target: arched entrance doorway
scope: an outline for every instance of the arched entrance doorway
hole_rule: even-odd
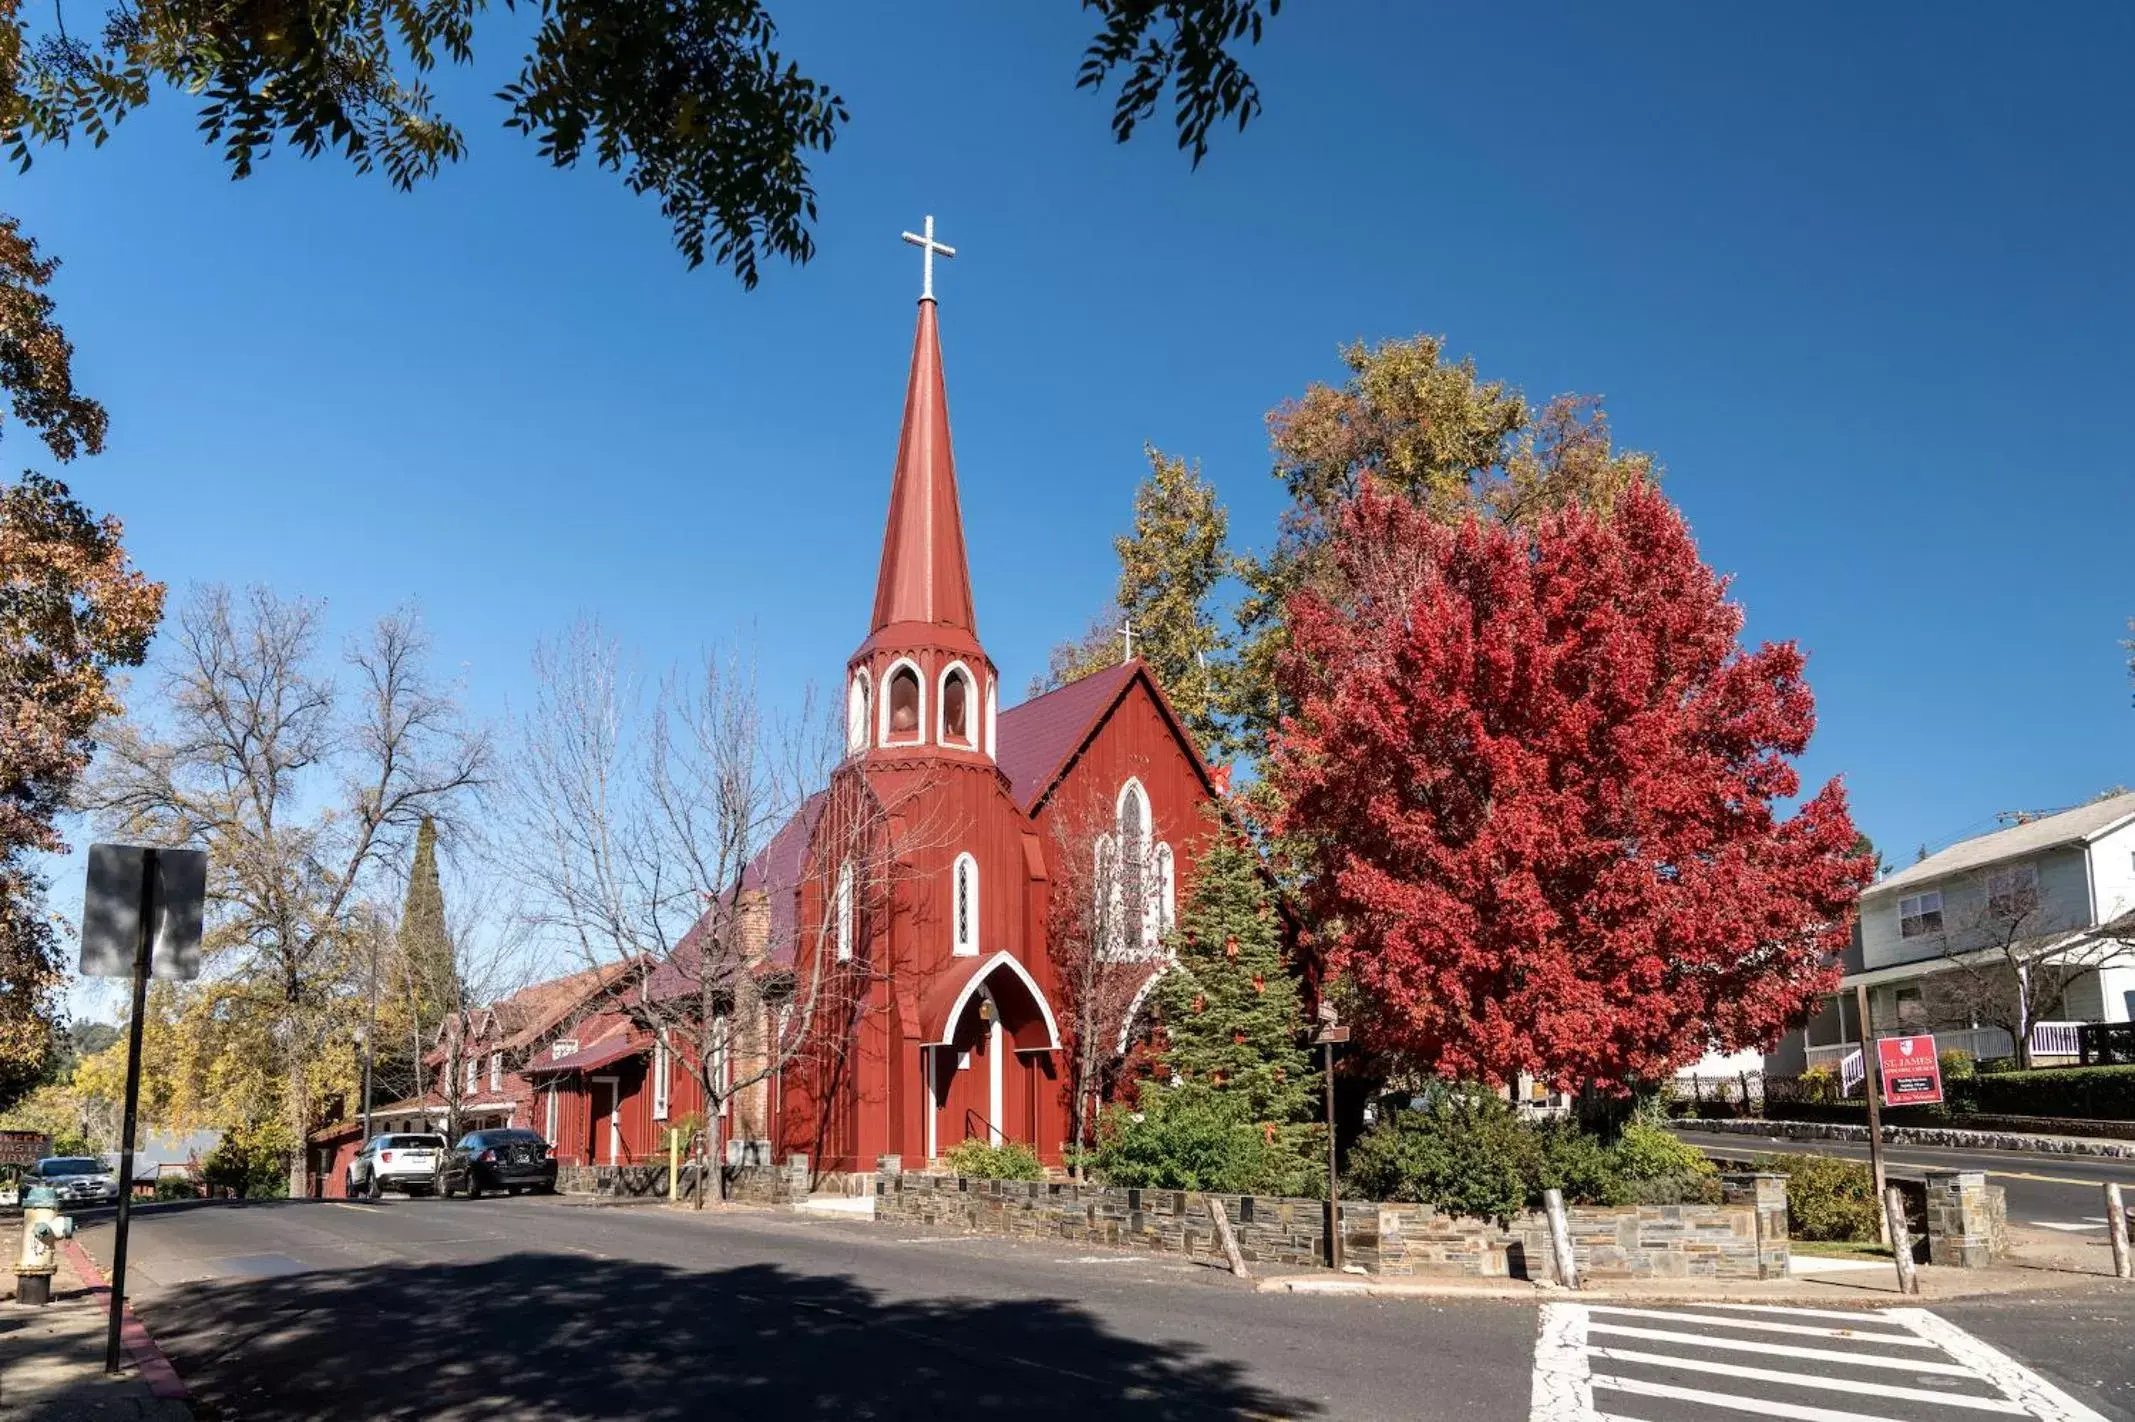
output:
[[[1006,952],[999,952],[938,983],[922,1009],[931,1036],[923,1048],[927,1078],[926,1152],[930,1160],[965,1139],[977,1138],[997,1145],[1015,1140],[1047,1153],[1043,1130],[1060,1041],[1056,1021],[1041,988],[1025,967]]]

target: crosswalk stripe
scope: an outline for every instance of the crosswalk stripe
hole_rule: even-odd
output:
[[[1972,1370],[1959,1364],[1785,1344],[1749,1339],[1725,1338],[1679,1331],[1593,1321],[1588,1325],[1589,1334],[1605,1334],[1684,1344],[1705,1348],[1806,1360],[1899,1370],[1917,1374],[1973,1376]]]
[[[1703,1323],[1725,1327],[1813,1337],[1865,1339],[1894,1346],[1934,1349],[1937,1345],[1919,1337],[1906,1337],[1891,1333],[1774,1322],[1759,1318],[1748,1318],[1700,1313],[1601,1305],[1593,1305],[1592,1313],[1641,1317],[1685,1323]]]
[[[1786,1305],[1762,1305],[1742,1303],[1711,1303],[1698,1305],[1705,1309],[1733,1312],[1772,1313],[1788,1316],[1816,1317],[1850,1321],[1861,1324],[1882,1324],[1888,1321],[1883,1311],[1871,1309],[1824,1309]]]
[[[1934,1343],[1944,1354],[1972,1367],[1973,1371],[2004,1393],[2026,1404],[2026,1410],[2044,1422],[2106,1422],[2105,1418],[2042,1377],[1951,1322],[1926,1309],[1909,1307],[1889,1309],[1889,1315]]]
[[[1838,1391],[1873,1397],[1932,1402],[1945,1407],[1956,1407],[2024,1416],[2025,1407],[2001,1397],[1985,1397],[1849,1379],[1835,1378],[1611,1347],[1589,1347],[1590,1355],[1606,1360],[1658,1365],[1673,1369],[1823,1391]]]
[[[1901,1418],[1744,1397],[1683,1386],[1596,1374],[1590,1379],[1593,1388],[1614,1390],[1636,1395],[1702,1403],[1712,1406],[1802,1422],[1906,1422]]]

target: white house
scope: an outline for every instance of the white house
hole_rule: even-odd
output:
[[[1940,1049],[1964,1049],[1982,1060],[2015,1055],[2011,1033],[1981,1020],[1982,994],[1997,990],[2015,1003],[2017,974],[2052,973],[2067,984],[2045,1020],[2027,1023],[2033,1058],[2074,1056],[2076,1023],[2135,1021],[2135,793],[2123,793],[1957,843],[1877,882],[1862,893],[1854,945],[1845,956],[1842,988],[1805,1027],[1791,1033],[1765,1058],[1766,1071],[1780,1076],[1839,1062],[1860,1048],[1856,987],[1868,987],[1871,1032],[1933,1031]]]

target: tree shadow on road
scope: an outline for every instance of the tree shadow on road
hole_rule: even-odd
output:
[[[147,1325],[217,1418],[226,1419],[422,1417],[864,1418],[1185,1419],[1316,1415],[1319,1405],[1257,1387],[1235,1363],[1203,1356],[1191,1345],[1116,1335],[1082,1310],[1057,1300],[886,1299],[849,1279],[758,1265],[708,1272],[566,1254],[526,1253],[479,1261],[400,1264],[189,1285],[142,1301]]]

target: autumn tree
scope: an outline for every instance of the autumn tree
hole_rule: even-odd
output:
[[[1698,554],[1684,519],[1648,482],[1633,483],[1606,519],[1578,505],[1522,525],[1472,516],[1455,525],[1408,494],[1367,479],[1331,518],[1322,548],[1341,597],[1309,584],[1290,595],[1279,689],[1298,709],[1273,739],[1274,829],[1300,874],[1329,968],[1349,983],[1373,1045],[1442,1075],[1508,1082],[1524,1072],[1562,1086],[1620,1087],[1661,1077],[1715,1043],[1732,1050],[1769,1041],[1833,986],[1854,898],[1870,871],[1836,780],[1783,817],[1815,719],[1801,651],[1789,642],[1741,648],[1742,612]]]
[[[25,169],[37,144],[105,141],[117,124],[167,85],[196,104],[199,129],[238,178],[282,145],[308,158],[335,151],[361,172],[380,170],[395,187],[408,190],[466,155],[466,135],[439,107],[426,76],[441,62],[467,68],[503,38],[485,0],[280,0],[258,5],[112,3],[101,23],[54,9],[47,27],[19,0],[0,0],[0,144]],[[506,127],[534,140],[540,156],[562,169],[588,159],[620,175],[632,193],[654,195],[692,267],[709,258],[753,287],[766,257],[805,263],[813,256],[816,197],[810,160],[829,151],[850,117],[845,100],[783,53],[765,0],[538,0],[536,29],[513,75],[497,88]],[[1117,78],[1111,128],[1122,143],[1162,106],[1169,88],[1179,145],[1199,164],[1217,123],[1251,121],[1262,101],[1234,52],[1258,41],[1281,0],[1083,0],[1102,20],[1084,51],[1076,85],[1098,91]]]
[[[1615,451],[1599,401],[1566,395],[1535,407],[1515,386],[1481,377],[1472,359],[1449,360],[1440,337],[1420,335],[1371,347],[1357,342],[1341,352],[1350,377],[1339,387],[1316,383],[1268,415],[1274,474],[1290,495],[1273,548],[1239,567],[1246,591],[1236,610],[1242,636],[1237,659],[1226,671],[1222,699],[1255,749],[1289,708],[1277,668],[1287,641],[1287,599],[1304,587],[1339,597],[1326,547],[1343,512],[1370,478],[1384,496],[1404,499],[1432,520],[1452,526],[1473,515],[1493,524],[1526,528],[1568,506],[1606,512],[1629,490],[1658,476],[1648,455]]]
[[[1151,469],[1135,490],[1132,529],[1114,540],[1120,571],[1113,611],[1096,619],[1083,637],[1054,647],[1046,675],[1033,691],[1048,690],[1120,662],[1126,651],[1120,629],[1132,626],[1134,652],[1145,661],[1204,754],[1221,757],[1231,749],[1229,726],[1219,699],[1219,680],[1231,643],[1214,603],[1218,587],[1235,570],[1228,546],[1228,512],[1198,466],[1149,446],[1144,450]]]
[[[0,1105],[12,1100],[43,1077],[61,1015],[62,941],[48,906],[42,857],[67,849],[56,822],[96,749],[95,727],[119,710],[115,672],[141,663],[161,614],[164,590],[131,565],[117,519],[98,516],[74,498],[64,483],[26,470],[18,481],[0,485],[0,708],[8,733],[0,739]],[[106,413],[73,385],[72,352],[46,289],[56,270],[10,218],[0,215],[0,438],[18,420],[61,462],[102,449]]]
[[[354,1060],[361,965],[391,942],[390,917],[376,902],[385,872],[427,817],[447,818],[486,778],[489,745],[427,668],[428,641],[411,615],[389,615],[347,648],[343,678],[320,665],[321,605],[257,590],[241,598],[209,586],[188,601],[162,665],[156,713],[131,715],[107,735],[105,756],[85,789],[86,805],[116,834],[205,848],[211,868],[204,973],[224,1003],[225,1032],[291,1143],[291,1190],[302,1184],[301,1141],[316,1121],[322,1068],[331,1060],[339,1074]]]

